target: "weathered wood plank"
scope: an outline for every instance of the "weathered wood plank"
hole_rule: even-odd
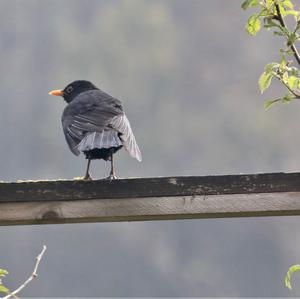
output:
[[[278,192],[296,192],[300,191],[300,173],[268,173],[262,174],[226,175],[196,177],[198,176],[149,178],[118,179],[110,182],[106,180],[88,181],[75,180],[71,181],[45,181],[31,182],[9,183],[0,183],[0,202],[14,202],[55,201],[94,199],[158,197],[203,195],[265,193]]]
[[[300,192],[278,192],[274,193],[260,193],[221,195],[159,197],[112,199],[99,199],[68,201],[22,202],[0,203],[0,225],[49,224],[95,222],[120,221],[163,220],[231,217],[270,216],[300,215]]]
[[[0,183],[0,225],[35,224],[51,223],[55,224],[62,223],[155,220],[233,217],[268,216],[300,215],[300,173],[273,173],[269,174],[230,175],[197,177],[175,177],[153,178],[123,179],[112,181],[101,180],[95,181],[49,181],[10,183]]]

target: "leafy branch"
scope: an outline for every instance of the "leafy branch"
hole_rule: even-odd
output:
[[[252,7],[260,8],[258,13],[253,13],[248,19],[245,29],[250,35],[254,36],[260,31],[262,23],[265,29],[269,31],[272,30],[274,35],[284,37],[285,41],[285,47],[280,49],[280,62],[276,62],[268,63],[265,68],[258,81],[260,89],[262,93],[270,86],[273,78],[275,78],[280,81],[282,85],[286,88],[287,92],[284,96],[271,100],[265,101],[265,109],[269,109],[274,104],[279,102],[284,103],[289,103],[295,99],[300,99],[300,71],[297,66],[293,65],[294,61],[287,59],[294,56],[298,66],[300,66],[300,56],[294,42],[300,41],[300,37],[299,33],[300,29],[300,11],[295,10],[291,0],[247,0],[242,3],[242,8],[245,10]],[[285,278],[285,284],[287,288],[292,289],[291,278],[294,272],[300,271],[300,265],[294,265],[289,268]],[[294,21],[292,30],[290,30],[286,24],[285,18],[292,16]]]
[[[279,21],[281,26],[287,30],[288,30],[283,17],[281,13],[280,7],[278,3],[275,4],[276,12],[278,17],[278,21]],[[300,66],[300,57],[297,49],[294,44],[294,42],[292,42],[290,46],[297,61]],[[294,35],[298,29],[296,25],[296,30],[294,30]],[[295,14],[293,15],[297,16],[297,14]],[[298,14],[299,17],[299,12],[297,12]],[[296,20],[298,23],[297,17]],[[293,8],[293,4],[291,7]]]
[[[266,65],[264,70],[259,79],[259,86],[262,93],[270,86],[273,78],[278,79],[287,90],[286,94],[276,99],[269,100],[265,102],[265,109],[269,108],[274,104],[278,102],[285,103],[289,103],[295,99],[300,99],[300,70],[294,64],[294,60],[287,60],[293,56],[300,67],[300,56],[295,44],[300,38],[299,32],[300,28],[300,11],[294,9],[294,6],[291,0],[247,0],[242,3],[242,8],[245,10],[252,7],[258,8],[259,12],[253,13],[248,19],[245,29],[250,35],[255,36],[260,30],[262,26],[268,31],[272,30],[274,35],[284,37],[285,43],[284,48],[280,48],[280,62],[273,62]],[[288,17],[292,17],[294,22],[292,30],[287,27],[285,20]]]

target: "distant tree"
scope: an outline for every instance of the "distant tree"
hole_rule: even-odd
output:
[[[258,8],[260,10],[250,15],[246,24],[246,30],[250,35],[254,36],[259,32],[262,27],[269,31],[272,30],[273,34],[284,38],[284,46],[279,50],[280,56],[280,61],[268,63],[265,68],[259,79],[259,86],[262,93],[269,87],[273,78],[278,79],[286,89],[287,93],[275,99],[265,101],[265,109],[270,108],[273,104],[278,102],[285,103],[289,103],[295,99],[300,99],[300,72],[299,68],[300,64],[300,56],[295,44],[300,38],[299,32],[300,26],[300,12],[294,9],[294,4],[289,0],[265,0],[261,1],[255,0],[247,0],[242,3],[242,8],[245,10],[252,7]],[[287,27],[285,19],[289,17],[293,21],[292,30]],[[289,60],[291,57],[295,57],[295,61]]]

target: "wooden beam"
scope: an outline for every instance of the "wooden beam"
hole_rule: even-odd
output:
[[[300,215],[300,173],[272,173],[270,174],[230,175],[216,176],[188,177],[141,178],[131,179],[121,179],[113,181],[100,180],[96,181],[42,181],[34,182],[0,183],[0,225],[36,224],[53,223],[51,224],[115,221],[161,220],[232,217],[267,216]]]

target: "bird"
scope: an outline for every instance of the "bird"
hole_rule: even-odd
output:
[[[98,159],[102,159],[106,161],[110,161],[111,166],[110,173],[107,179],[112,180],[117,178],[114,167],[113,155],[123,147],[126,149],[130,156],[140,161],[143,159],[138,145],[132,131],[129,121],[124,112],[122,102],[101,90],[89,81],[83,80],[77,80],[67,85],[63,90],[57,89],[49,92],[50,95],[58,96],[62,96],[67,104],[63,111],[61,119],[64,135],[67,143],[71,152],[77,156],[83,153],[88,161],[84,178],[83,179],[88,180],[92,179],[89,171],[91,160]]]

